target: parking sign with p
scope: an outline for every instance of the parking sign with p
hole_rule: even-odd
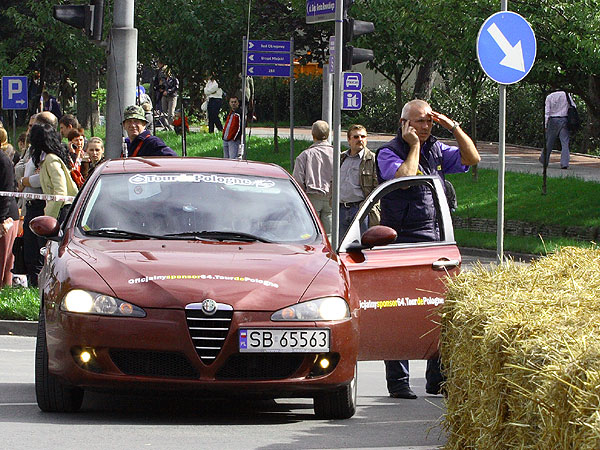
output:
[[[28,109],[28,93],[27,76],[2,76],[2,110],[17,110]]]

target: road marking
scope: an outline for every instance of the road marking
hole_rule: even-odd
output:
[[[0,348],[0,351],[16,353],[20,353],[35,352],[35,349],[22,349],[24,350],[16,349],[4,349]]]
[[[38,404],[36,403],[0,403],[0,407],[5,406],[35,406]]]

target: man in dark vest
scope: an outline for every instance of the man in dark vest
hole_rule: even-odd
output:
[[[479,163],[480,156],[471,138],[460,128],[460,124],[433,110],[429,104],[422,100],[412,100],[404,105],[396,137],[377,150],[377,172],[379,184],[397,177],[423,175],[434,175],[439,177],[444,185],[445,173],[457,173],[469,171],[467,167]],[[432,192],[425,186],[416,186],[395,191],[381,199],[381,224],[394,228],[398,234],[397,242],[418,242],[439,240],[439,235]],[[408,361],[385,361],[387,385],[391,398],[418,398],[410,388],[409,379]],[[440,394],[440,384],[443,380],[440,370],[439,359],[428,360],[426,375],[427,381],[426,392],[432,394]],[[434,122],[451,132],[459,146],[448,146],[431,135],[432,127]]]
[[[127,157],[166,156],[177,156],[174,150],[167,146],[165,142],[158,137],[153,135],[146,129],[147,122],[144,109],[140,106],[132,105],[125,108],[123,119],[123,127],[128,135],[127,144]]]

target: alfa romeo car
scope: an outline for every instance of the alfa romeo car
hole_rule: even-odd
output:
[[[41,307],[36,352],[35,381],[38,406],[44,411],[71,412],[80,409],[85,390],[126,391],[182,390],[208,396],[231,395],[241,392],[270,398],[293,397],[313,398],[316,416],[333,419],[351,418],[356,409],[357,360],[424,359],[436,355],[439,335],[434,311],[444,300],[442,278],[460,267],[460,255],[454,241],[449,211],[440,181],[429,176],[398,179],[380,186],[363,204],[353,225],[334,250],[307,197],[288,173],[279,166],[256,162],[203,158],[132,158],[107,161],[97,168],[78,194],[62,227],[51,217],[41,216],[31,221],[31,230],[48,239],[40,282]],[[428,187],[434,195],[441,241],[398,245],[393,228],[373,226],[361,236],[359,222],[380,199],[390,191],[418,184]]]

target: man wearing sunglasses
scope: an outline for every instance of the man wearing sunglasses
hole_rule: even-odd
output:
[[[378,184],[375,162],[375,154],[367,148],[367,131],[364,126],[356,124],[350,126],[347,131],[349,149],[340,155],[340,183],[339,234],[341,239],[346,233],[361,204],[364,200]],[[368,218],[361,222],[361,234],[369,227],[379,223],[379,210],[378,205],[371,210]]]

